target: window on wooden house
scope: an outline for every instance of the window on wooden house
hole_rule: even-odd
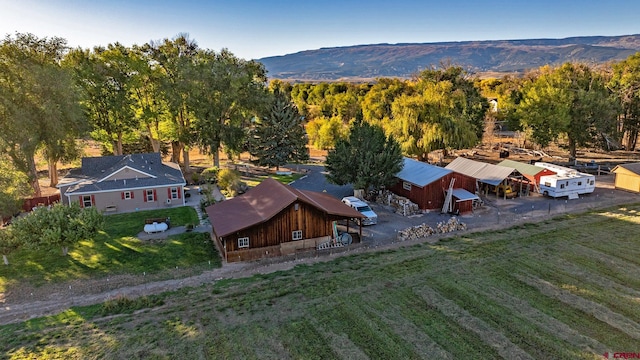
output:
[[[297,230],[292,232],[292,240],[302,240],[302,230]]]
[[[243,238],[238,238],[238,248],[248,248],[249,246],[249,238],[247,237],[241,237]]]
[[[129,191],[125,191],[123,194],[123,199],[127,200],[132,199],[132,193]]]
[[[171,187],[170,190],[170,198],[173,199],[178,199],[178,188],[176,187]]]
[[[411,183],[407,182],[403,182],[403,189],[409,191],[411,191]]]

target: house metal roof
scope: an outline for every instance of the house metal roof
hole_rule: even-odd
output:
[[[498,164],[499,166],[510,167],[515,169],[519,172],[524,175],[528,175],[533,176],[543,172],[545,168],[529,164],[511,160],[504,160]]]
[[[453,171],[476,179],[481,182],[494,186],[499,184],[517,170],[511,167],[507,167],[485,163],[476,161],[461,157],[458,157],[448,164],[445,168]]]
[[[297,201],[306,203],[328,214],[340,216],[347,218],[360,218],[364,217],[360,212],[344,204],[339,200],[327,194],[304,190],[298,190],[269,178],[264,181],[244,194],[225,201],[214,204],[206,208],[206,212],[209,218],[216,236],[223,237],[236,232],[267,221],[275,216],[287,207]]]
[[[163,162],[160,153],[147,153],[143,154],[132,154],[115,156],[93,157],[83,157],[81,168],[72,170],[58,183],[58,188],[69,186],[64,194],[79,193],[91,193],[127,189],[147,188],[174,185],[185,185],[186,181],[179,166],[173,163]],[[125,168],[129,168],[142,175],[138,178],[115,180],[100,180]]]
[[[403,158],[403,169],[395,176],[404,181],[409,182],[420,187],[423,187],[438,180],[452,172],[451,170],[426,163],[405,157]]]

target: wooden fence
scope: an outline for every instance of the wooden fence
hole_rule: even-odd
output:
[[[60,201],[60,194],[54,194],[54,195],[24,199],[22,207],[22,211],[28,212],[32,211],[35,207],[42,206],[47,206],[51,205]]]

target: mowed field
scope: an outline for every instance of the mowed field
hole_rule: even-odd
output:
[[[341,257],[330,261],[299,265],[290,270],[238,279],[225,279],[203,286],[136,300],[123,298],[90,307],[73,308],[59,315],[0,327],[0,355],[8,358],[121,359],[149,358],[186,359],[603,359],[603,353],[640,352],[640,203],[596,212],[568,215],[534,224],[525,224],[509,229],[459,235],[431,244],[427,243]]]

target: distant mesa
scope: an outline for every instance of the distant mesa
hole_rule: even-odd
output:
[[[382,77],[408,78],[424,69],[446,63],[461,66],[473,73],[517,73],[549,64],[556,65],[571,61],[598,64],[623,60],[640,50],[640,34],[619,36],[592,36],[557,39],[503,40],[429,43],[415,44],[379,44],[326,48],[258,59],[265,65],[270,79],[279,79],[291,81],[364,81]]]

